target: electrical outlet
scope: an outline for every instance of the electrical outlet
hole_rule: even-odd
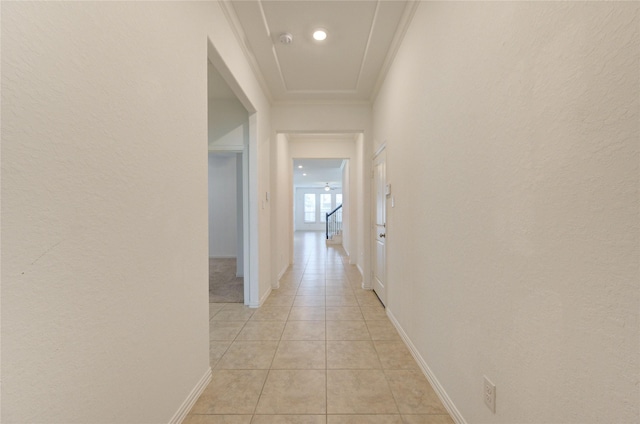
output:
[[[483,392],[484,402],[491,411],[495,414],[496,406],[496,388],[494,384],[484,375],[484,387]]]

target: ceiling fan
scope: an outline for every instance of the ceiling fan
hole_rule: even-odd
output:
[[[334,188],[330,187],[328,182],[327,182],[324,188],[325,191],[336,190],[336,188]]]

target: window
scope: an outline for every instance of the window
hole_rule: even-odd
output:
[[[321,222],[325,222],[326,220],[326,213],[328,213],[332,211],[332,195],[329,193],[324,193],[320,195],[320,218]]]
[[[316,222],[316,195],[313,193],[304,193],[304,223],[312,223]]]
[[[336,194],[336,201],[335,206],[337,207],[342,204],[342,194]]]

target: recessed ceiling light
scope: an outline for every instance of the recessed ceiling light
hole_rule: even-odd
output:
[[[324,41],[327,37],[327,31],[321,28],[317,28],[319,29],[315,29],[313,33],[313,38],[318,41]]]
[[[302,165],[298,165],[298,168],[301,169],[304,167]]]
[[[304,176],[307,176],[307,174],[305,173],[301,174]]]

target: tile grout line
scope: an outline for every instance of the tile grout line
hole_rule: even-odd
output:
[[[325,262],[325,278],[324,282],[325,294],[325,303],[324,312],[325,318],[324,322],[325,328],[325,424],[328,420],[329,407],[328,396],[328,386],[329,382],[328,367],[328,332],[327,319],[326,284],[326,260]]]

